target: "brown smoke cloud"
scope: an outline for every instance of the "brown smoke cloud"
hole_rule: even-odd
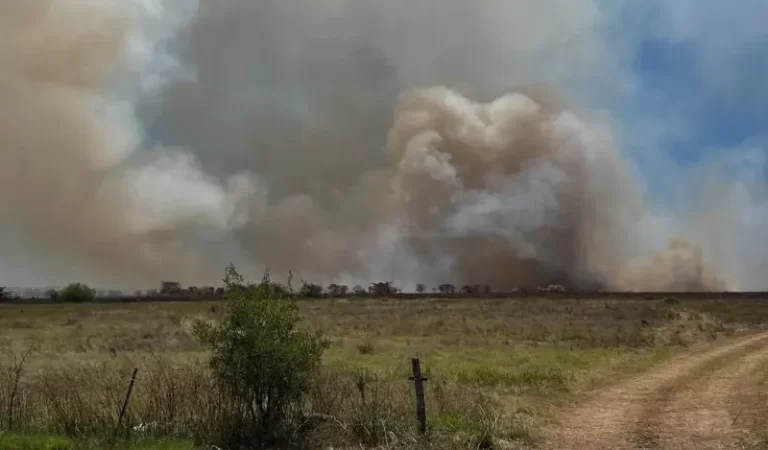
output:
[[[662,289],[670,291],[724,291],[729,289],[728,285],[714,269],[703,258],[701,249],[687,242],[675,239],[670,242],[667,250],[651,254],[649,258],[643,261],[632,262],[628,265],[615,283],[617,287],[628,290],[655,290]]]
[[[452,256],[452,272],[464,282],[487,284],[505,289],[560,284],[578,288],[602,287],[635,290],[724,290],[727,286],[703,259],[701,249],[674,239],[666,250],[654,252],[645,257],[636,257],[639,232],[636,226],[649,212],[607,130],[583,121],[567,110],[544,108],[531,97],[519,93],[509,94],[486,104],[477,104],[448,89],[432,88],[409,93],[401,99],[388,145],[398,162],[394,183],[394,203],[407,222],[407,236],[420,236],[426,246]]]
[[[51,253],[89,261],[94,271],[119,282],[152,282],[171,277],[197,284],[219,277],[218,254],[244,253],[249,260],[284,274],[289,268],[310,279],[356,283],[390,278],[402,283],[489,284],[499,289],[550,284],[642,290],[725,287],[696,249],[679,243],[657,254],[638,224],[652,216],[607,128],[554,89],[585,83],[603,69],[601,45],[591,33],[599,14],[593,0],[495,1],[472,4],[458,0],[249,2],[139,1],[108,2],[29,0],[16,6],[0,6],[0,101],[0,222],[21,225],[26,237]]]
[[[34,0],[26,2],[7,2],[0,6],[0,152],[0,222],[18,227],[31,247],[44,248],[46,253],[89,262],[90,269],[115,283],[129,285],[157,277],[203,276],[210,267],[190,255],[181,244],[186,224],[216,216],[216,220],[224,220],[227,192],[206,179],[189,156],[160,148],[156,154],[146,153],[147,165],[123,169],[121,161],[140,147],[140,135],[131,110],[131,99],[110,91],[110,85],[130,88],[137,71],[146,63],[149,41],[145,40],[143,27],[147,12],[132,2],[103,2],[99,6],[87,1]],[[174,198],[175,192],[184,192],[184,199]]]

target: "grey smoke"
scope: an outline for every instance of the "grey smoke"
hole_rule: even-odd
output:
[[[152,283],[170,276],[190,284],[216,281],[224,260],[241,253],[251,269],[268,266],[281,275],[291,269],[318,280],[353,282],[394,279],[402,283],[488,283],[500,288],[556,283],[640,289],[682,285],[694,289],[721,285],[717,276],[687,267],[704,265],[694,247],[675,244],[673,276],[658,278],[643,256],[655,249],[647,244],[667,232],[642,227],[655,219],[639,191],[610,133],[584,105],[575,88],[611,78],[617,66],[593,31],[601,18],[594,0],[490,1],[474,4],[456,0],[199,1],[144,0],[97,2],[82,0],[30,0],[0,8],[0,146],[0,221],[21,226],[24,237],[49,254],[88,261],[93,272],[120,283]]]

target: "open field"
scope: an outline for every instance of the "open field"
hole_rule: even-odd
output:
[[[657,297],[576,297],[562,296],[511,298],[328,299],[299,301],[305,327],[323,332],[332,342],[303,409],[324,415],[321,422],[308,421],[311,448],[505,448],[550,447],[557,434],[580,426],[571,422],[613,389],[630,397],[641,392],[669,393],[664,402],[638,401],[635,425],[647,422],[661,448],[670,434],[652,421],[665,416],[664,426],[691,420],[669,411],[716,392],[731,392],[720,413],[735,417],[749,438],[758,439],[768,423],[766,407],[750,406],[748,415],[738,405],[755,405],[749,392],[765,394],[768,340],[757,333],[768,320],[768,302],[758,298]],[[143,442],[139,448],[207,448],[218,443],[217,426],[226,414],[212,387],[205,352],[192,333],[192,325],[197,319],[215,321],[222,317],[224,302],[196,302],[0,305],[0,429],[12,428],[16,434],[0,436],[1,448],[39,448],[6,445],[2,439],[22,439],[17,433],[67,437],[80,448],[98,448],[113,435],[131,369],[140,368],[126,423],[134,439],[164,438],[164,443]],[[419,355],[429,380],[426,384],[429,441],[421,441],[416,432],[412,382],[408,382],[410,357]],[[19,373],[20,356],[31,350]],[[702,392],[685,394],[691,384]],[[727,370],[740,361],[738,373]],[[623,405],[607,405],[620,413]]]

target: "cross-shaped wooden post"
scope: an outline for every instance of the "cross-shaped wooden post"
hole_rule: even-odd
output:
[[[419,422],[419,430],[421,434],[426,434],[426,413],[424,391],[424,382],[429,379],[421,376],[420,362],[419,358],[412,358],[412,366],[413,376],[409,377],[410,380],[415,382],[416,406],[417,418]]]

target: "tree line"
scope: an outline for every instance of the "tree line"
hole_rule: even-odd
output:
[[[269,290],[275,295],[306,298],[374,297],[385,297],[405,294],[468,295],[489,295],[496,292],[490,285],[466,284],[461,286],[445,283],[431,287],[422,283],[416,284],[415,291],[404,291],[392,281],[372,282],[366,288],[361,285],[350,286],[336,283],[332,283],[326,286],[304,280],[295,289],[292,283],[293,274],[289,273],[288,282],[284,284],[270,280],[262,287]],[[163,286],[160,290],[138,291],[132,295],[127,294],[120,296],[111,295],[109,298],[128,300],[133,299],[144,299],[148,300],[168,298],[189,299],[209,299],[224,298],[227,293],[227,285],[219,287],[206,286],[182,288],[178,282],[163,282]],[[80,303],[93,301],[100,297],[95,290],[83,283],[72,283],[61,289],[49,289],[44,296],[54,302],[70,303]],[[565,292],[565,288],[559,284],[536,288],[535,292]],[[16,294],[0,286],[0,301],[20,298]],[[511,293],[526,293],[524,289],[515,289]]]
[[[82,303],[96,300],[96,291],[83,283],[71,283],[59,290],[49,289],[46,293],[46,297],[54,301],[65,303]],[[19,298],[17,294],[8,290],[4,287],[0,286],[0,302],[6,300]]]

